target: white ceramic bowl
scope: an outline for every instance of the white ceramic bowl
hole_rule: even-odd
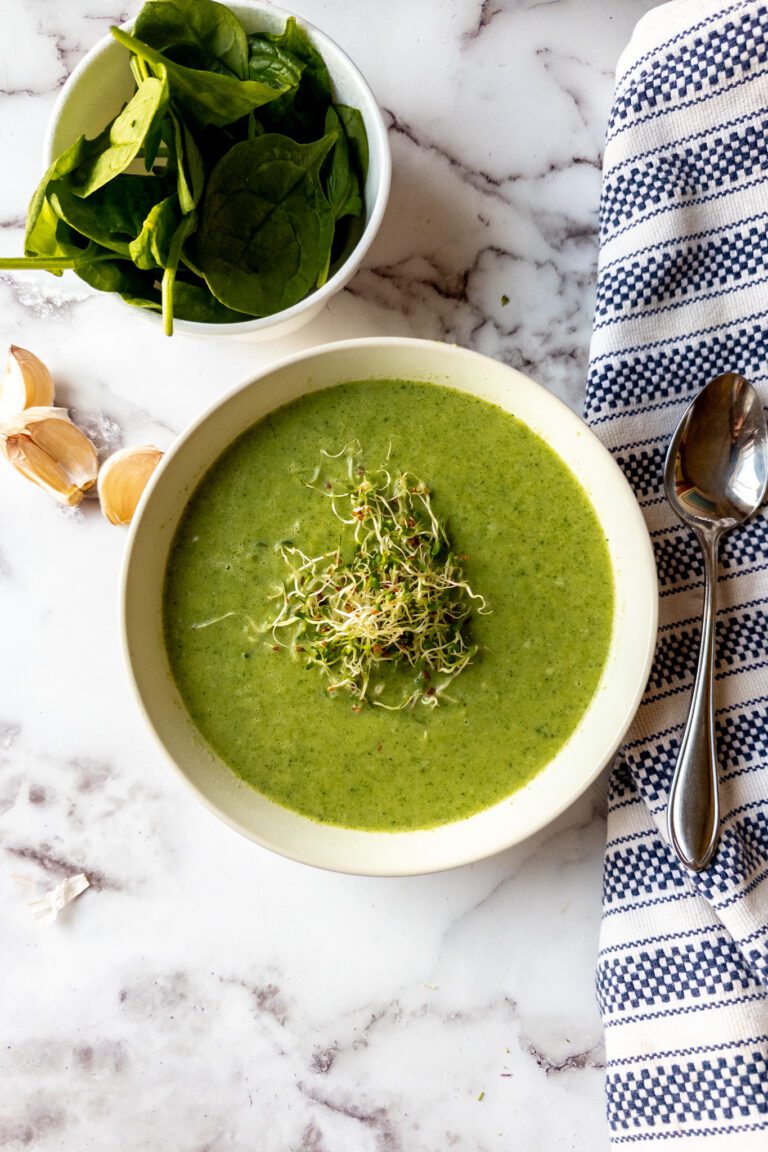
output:
[[[265,317],[229,324],[217,324],[175,320],[173,331],[205,336],[236,336],[253,339],[273,339],[285,336],[310,321],[356,273],[381,224],[390,189],[391,159],[386,127],[373,93],[361,73],[342,49],[322,31],[297,16],[298,20],[326,62],[331,77],[335,101],[359,108],[365,124],[369,147],[369,166],[365,189],[366,226],[359,242],[344,264],[323,286],[287,310]],[[87,54],[69,76],[56,101],[47,128],[44,144],[45,168],[82,133],[89,138],[97,135],[130,97],[134,89],[128,52],[108,35]],[[236,14],[248,33],[256,31],[281,32],[290,12],[255,0],[243,0],[226,5]],[[159,324],[157,314],[141,308],[141,314]],[[121,26],[130,32],[132,21]]]
[[[333,344],[292,357],[243,384],[209,409],[179,438],[158,469],[143,496],[130,533],[123,577],[123,624],[126,655],[146,718],[174,765],[199,798],[232,827],[261,844],[294,859],[335,870],[368,875],[402,875],[436,871],[482,858],[524,839],[558,815],[586,789],[614,753],[637,708],[648,675],[656,638],[657,588],[654,558],[644,520],[629,486],[612,457],[582,421],[551,394],[516,371],[496,361],[458,347],[421,340],[372,338]],[[607,538],[615,581],[615,620],[607,663],[590,706],[567,743],[534,779],[495,806],[465,819],[432,829],[397,833],[355,831],[316,823],[273,803],[240,781],[204,742],[187,713],[172,678],[164,646],[161,615],[164,570],[173,534],[188,498],[210,465],[239,434],[274,408],[301,395],[347,380],[378,377],[409,379],[449,385],[502,406],[544,439],[580,480],[589,497]]]

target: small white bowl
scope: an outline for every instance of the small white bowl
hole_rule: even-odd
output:
[[[376,338],[335,343],[289,358],[236,388],[195,421],[167,454],[144,493],[130,531],[122,583],[123,636],[127,659],[144,713],[172,763],[202,801],[233,828],[262,845],[294,859],[333,870],[366,875],[407,875],[441,870],[489,856],[529,836],[558,815],[584,791],[614,754],[640,702],[654,652],[658,600],[655,564],[646,526],[630,487],[612,457],[583,422],[550,393],[516,371],[490,358],[450,345],[410,339]],[[448,385],[494,403],[511,412],[548,443],[582,483],[606,536],[615,580],[615,618],[608,658],[595,695],[573,735],[536,777],[496,805],[463,820],[425,830],[391,833],[357,831],[317,823],[275,804],[242,782],[203,741],[185,708],[172,677],[163,641],[162,590],[167,558],[176,526],[193,490],[211,465],[239,434],[276,407],[305,394],[342,382],[370,378],[417,380]]]
[[[175,320],[174,331],[201,336],[236,336],[259,340],[282,338],[310,321],[357,272],[380,226],[390,192],[391,160],[386,125],[369,85],[346,53],[322,31],[301,18],[296,17],[328,66],[335,101],[360,109],[368,136],[369,164],[364,196],[366,220],[364,231],[351,255],[334,275],[321,287],[290,308],[269,316],[225,324]],[[46,167],[82,133],[89,138],[96,136],[132,95],[135,87],[126,50],[109,35],[94,46],[69,76],[56,101],[49,120],[44,143],[44,163]],[[245,0],[228,4],[249,34],[256,31],[281,32],[290,12],[255,0]],[[141,308],[142,315],[159,324],[157,314]],[[130,33],[133,21],[120,26]]]

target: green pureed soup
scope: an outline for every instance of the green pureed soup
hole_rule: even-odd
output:
[[[207,742],[238,776],[274,801],[318,821],[360,829],[399,831],[433,826],[459,819],[497,802],[531,779],[567,740],[591,701],[607,656],[612,627],[613,582],[606,542],[583,489],[557,456],[518,420],[494,405],[447,387],[406,381],[373,380],[342,384],[301,398],[275,411],[238,438],[204,476],[183,514],[169,555],[164,593],[165,638],[172,671],[189,713]],[[275,644],[268,625],[276,616],[288,571],[278,546],[288,538],[309,557],[336,549],[343,529],[323,491],[307,487],[306,481],[345,463],[325,457],[357,443],[367,468],[386,461],[423,479],[472,590],[486,598],[488,613],[473,612],[467,630],[479,654],[452,682],[436,708],[414,704],[397,712],[355,701],[343,690],[330,697],[323,674]]]

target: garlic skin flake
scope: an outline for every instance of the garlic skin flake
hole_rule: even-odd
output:
[[[59,502],[68,506],[79,505],[87,491],[95,485],[98,471],[98,457],[93,444],[70,419],[66,410],[52,407],[32,407],[0,423],[0,450],[14,467],[26,477],[47,491]]]
[[[47,367],[37,356],[25,349],[11,345],[9,350],[4,374],[0,379],[0,420],[16,415],[25,409],[52,406],[54,401],[54,385],[52,377]]]
[[[98,477],[98,493],[103,513],[110,522],[117,525],[128,524],[134,515],[137,505],[147,483],[163,456],[162,452],[154,446],[146,446],[126,448],[115,453],[104,462]]]
[[[63,880],[40,897],[28,902],[28,906],[35,920],[42,923],[49,924],[55,922],[59,913],[68,904],[90,887],[90,883],[85,873],[80,873]],[[25,877],[17,876],[13,878],[21,885],[36,892],[37,884]]]

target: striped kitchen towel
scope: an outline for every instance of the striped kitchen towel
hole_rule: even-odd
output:
[[[768,514],[765,508],[747,525],[724,538],[720,560],[716,702],[722,806],[720,849],[710,867],[696,875],[679,864],[666,843],[664,810],[693,683],[703,586],[702,565],[697,543],[670,511],[662,491],[662,467],[667,443],[686,405],[709,378],[728,370],[740,371],[768,398],[768,6],[752,2],[675,0],[644,17],[619,65],[614,105],[608,128],[601,207],[601,247],[586,407],[586,418],[623,468],[643,509],[655,548],[660,584],[660,629],[656,657],[646,694],[611,778],[604,880],[604,909],[597,983],[607,1048],[606,1093],[612,1143],[617,1146],[768,1152]]]

